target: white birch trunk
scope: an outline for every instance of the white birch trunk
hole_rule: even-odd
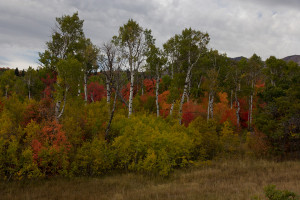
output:
[[[80,96],[81,92],[80,85],[80,83],[78,83],[78,92],[77,96]]]
[[[174,107],[174,99],[173,101],[170,108],[170,115],[172,116],[173,111]]]
[[[209,118],[213,119],[213,113],[214,109],[213,105],[214,101],[214,95],[212,91],[210,92],[209,92],[208,107],[207,113],[208,112],[207,116],[207,120],[211,119]]]
[[[179,123],[181,124],[182,118],[181,120],[182,116],[182,109],[185,98],[187,92],[189,79],[190,79],[190,75],[192,67],[189,67],[186,77],[185,82],[183,93],[181,98],[179,111],[180,115]]]
[[[107,94],[107,104],[110,104],[111,94],[111,88],[109,82],[109,81],[106,82]]]
[[[133,104],[132,106],[133,98],[134,82],[134,73],[135,73],[132,69],[130,83],[130,88],[129,103],[128,101],[129,107],[128,105],[129,109],[129,111],[128,118],[129,116],[129,119],[132,114],[132,110],[133,110],[132,108]]]

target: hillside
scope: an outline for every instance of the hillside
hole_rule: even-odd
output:
[[[300,55],[291,55],[293,56],[288,56],[284,58],[281,59],[285,61],[287,62],[292,61],[293,61],[299,64],[297,65],[300,65]]]

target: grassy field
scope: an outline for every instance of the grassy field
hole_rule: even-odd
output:
[[[101,178],[87,178],[57,179],[34,181],[25,182],[0,183],[0,199],[99,199],[103,200],[110,199],[120,200],[125,199],[131,200],[138,199],[144,200],[151,199],[202,199],[209,200],[224,199],[237,200],[250,199],[255,195],[264,198],[263,187],[269,184],[275,184],[278,189],[286,189],[294,192],[300,195],[300,161],[295,161],[277,162],[262,160],[227,160],[225,161],[216,161],[196,168],[192,168],[185,170],[179,170],[174,173],[168,179],[138,175],[130,173],[120,175],[113,175]]]

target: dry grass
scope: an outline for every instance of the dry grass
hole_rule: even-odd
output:
[[[250,199],[255,195],[263,197],[263,187],[269,184],[275,184],[278,189],[286,189],[294,192],[300,194],[300,161],[276,162],[261,160],[236,160],[230,161],[216,161],[211,164],[196,168],[185,170],[176,171],[170,178],[166,179],[155,177],[147,177],[130,173],[128,174],[107,176],[103,178],[75,178],[71,180],[65,179],[55,179],[40,181],[30,181],[26,183],[0,183],[0,199],[102,199],[100,200],[111,199],[119,200],[126,199],[130,200],[139,199],[143,200],[152,199],[202,199],[209,200],[224,199],[237,200]]]

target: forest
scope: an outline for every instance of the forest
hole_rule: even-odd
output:
[[[142,27],[132,19],[120,27],[116,35],[98,47],[84,34],[83,22],[76,13],[56,18],[56,23],[45,51],[39,53],[40,67],[23,70],[4,68],[0,68],[0,179],[5,181],[57,177],[103,176],[115,171],[167,177],[176,169],[185,169],[218,158],[250,157],[283,160],[300,158],[300,72],[299,65],[293,61],[287,62],[272,56],[263,61],[259,55],[254,54],[249,58],[232,59],[214,49],[208,48],[210,38],[208,33],[188,28],[170,38],[159,48],[150,30]]]

